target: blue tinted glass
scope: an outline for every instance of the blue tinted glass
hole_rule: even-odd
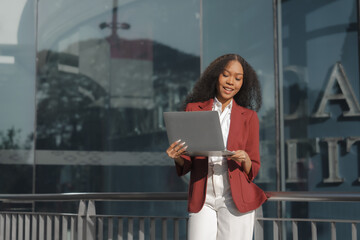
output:
[[[0,127],[0,181],[4,183],[0,188],[0,193],[32,193],[32,167],[34,160],[34,139],[33,141],[35,122],[35,66],[36,62],[35,49],[35,17],[34,13],[35,1],[19,0],[21,1],[2,1],[0,4],[0,62],[0,110],[1,114]]]
[[[283,97],[284,114],[286,174],[284,178],[286,182],[286,191],[359,191],[359,155],[358,146],[360,133],[359,76],[357,14],[357,5],[355,0],[323,2],[315,1],[293,1],[283,1],[281,15],[282,19]],[[359,214],[360,209],[348,204],[336,205],[332,203],[319,205],[312,203],[295,203],[288,206],[287,210],[293,217],[311,217],[316,218],[320,215],[324,218],[354,218],[353,212]],[[330,231],[321,231],[318,235],[318,239],[330,239]],[[341,227],[340,231],[343,239],[350,239],[350,231],[344,231]],[[299,237],[303,239],[310,238],[310,231],[303,231]]]
[[[203,53],[203,69],[213,60],[221,55],[229,53],[235,53],[240,55],[246,59],[252,66],[255,70],[259,78],[262,89],[263,104],[258,114],[260,122],[261,166],[259,175],[255,181],[266,190],[276,190],[275,137],[275,113],[274,80],[273,39],[272,12],[272,3],[268,1],[261,1],[257,2],[249,1],[231,1],[226,4],[216,1],[203,1]]]
[[[181,1],[171,2],[162,0],[148,1],[64,1],[55,3],[47,0],[38,2],[38,38],[37,113],[37,168],[36,191],[40,193],[51,192],[113,192],[156,192],[187,191],[187,178],[177,177],[173,162],[165,153],[168,143],[162,115],[164,111],[175,111],[181,109],[183,101],[200,74],[200,8],[199,1]],[[136,207],[137,211],[131,214],[159,214],[158,205],[150,203]],[[186,202],[182,202],[179,209],[179,203],[171,203],[164,207],[163,214],[173,214],[180,209],[182,214],[186,214]],[[126,209],[130,205],[124,205],[116,209]]]

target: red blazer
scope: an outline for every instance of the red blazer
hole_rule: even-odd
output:
[[[252,166],[249,175],[245,173],[241,164],[233,160],[228,159],[228,171],[229,179],[233,200],[238,210],[243,213],[256,209],[267,200],[265,193],[257,186],[253,182],[260,168],[259,139],[259,121],[256,112],[240,106],[234,101],[231,113],[231,119],[227,147],[227,149],[232,151],[239,150],[243,150],[247,152],[252,162]],[[183,155],[185,162],[183,166],[176,164],[177,173],[180,177],[191,171],[188,198],[188,211],[196,213],[200,211],[204,205],[206,194],[208,167],[208,157],[191,157]],[[190,103],[186,106],[186,111],[212,111],[213,99],[204,102]]]

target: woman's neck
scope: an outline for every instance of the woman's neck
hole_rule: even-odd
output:
[[[223,99],[219,99],[217,96],[218,101],[222,104],[222,111],[221,109],[222,113],[226,107],[231,103],[232,99],[232,98],[227,100]]]

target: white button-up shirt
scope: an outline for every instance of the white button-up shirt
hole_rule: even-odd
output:
[[[223,139],[225,147],[226,148],[227,147],[227,143],[230,125],[230,119],[233,100],[224,108],[224,111],[222,111],[222,103],[218,101],[219,100],[215,97],[213,106],[212,110],[218,112],[219,114],[220,123],[222,132]],[[227,158],[220,156],[209,156],[209,163],[213,163],[221,161]]]

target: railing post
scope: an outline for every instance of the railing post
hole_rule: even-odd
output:
[[[337,223],[333,222],[331,224],[331,240],[336,240],[336,224]]]
[[[311,228],[312,236],[312,240],[317,240],[317,227],[315,222],[311,221]]]
[[[276,240],[280,240],[280,236],[281,222],[279,221],[275,221],[277,220],[273,221],[273,239]]]
[[[83,240],[84,230],[84,222],[83,217],[86,216],[86,204],[84,200],[80,200],[79,205],[77,220],[77,240]]]
[[[5,222],[5,219],[4,214],[0,214],[0,240],[4,240]]]
[[[150,240],[155,240],[156,226],[156,219],[154,218],[150,218]]]
[[[128,240],[133,240],[133,219],[134,218],[130,217],[128,219]]]
[[[93,200],[89,200],[86,214],[86,240],[93,240],[95,239],[96,221],[96,211],[95,204]]]
[[[167,218],[162,218],[162,240],[166,240],[167,238]]]
[[[144,223],[145,219],[141,217],[139,219],[139,240],[144,240],[145,238],[145,227]]]
[[[258,220],[258,219],[263,217],[263,210],[261,205],[259,208],[255,210],[255,215],[254,232],[254,240],[264,240],[264,224],[263,220]]]
[[[352,240],[356,240],[357,238],[357,232],[356,223],[352,223],[351,225],[352,231]]]

